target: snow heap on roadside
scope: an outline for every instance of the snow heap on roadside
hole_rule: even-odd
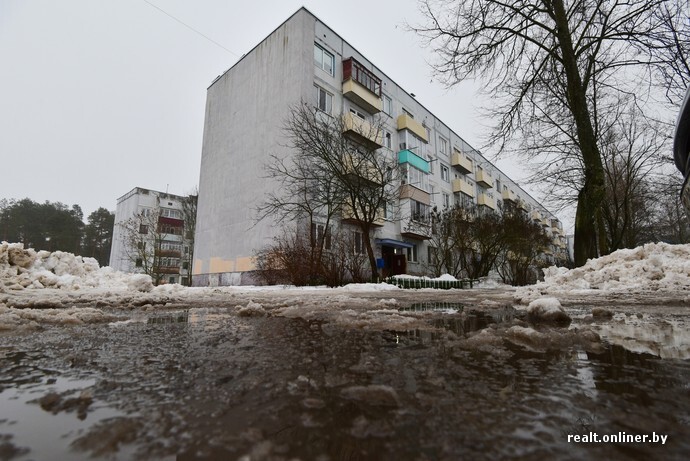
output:
[[[524,300],[533,299],[543,294],[553,294],[567,292],[596,290],[601,293],[606,292],[625,292],[690,291],[690,244],[674,245],[663,243],[651,243],[632,249],[622,249],[600,258],[588,260],[584,266],[570,270],[565,268],[552,266],[544,270],[544,281],[531,286],[516,290],[516,296]]]
[[[92,287],[148,292],[153,289],[151,277],[143,274],[128,274],[117,271],[109,267],[99,267],[98,262],[93,258],[77,256],[71,253],[59,251],[53,252],[24,249],[23,244],[2,242],[0,246],[0,291],[9,290],[52,288],[75,290]]]

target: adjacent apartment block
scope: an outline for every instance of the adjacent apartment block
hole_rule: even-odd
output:
[[[192,284],[199,286],[252,283],[253,254],[280,231],[269,219],[256,223],[256,208],[279,183],[266,177],[265,166],[273,155],[289,155],[283,127],[291,107],[303,102],[310,102],[323,112],[335,117],[345,117],[345,127],[363,127],[375,117],[383,118],[386,128],[384,132],[359,142],[375,143],[382,153],[396,159],[404,170],[405,178],[400,190],[401,219],[382,220],[375,236],[377,258],[387,261],[403,259],[406,273],[424,274],[430,236],[411,223],[435,206],[440,208],[469,203],[496,210],[503,201],[521,208],[553,236],[553,245],[545,251],[547,259],[564,253],[565,238],[560,221],[402,88],[363,55],[306,9],[301,8],[226,72],[215,80],[208,89],[202,153]],[[364,131],[352,129],[353,138]]]
[[[192,241],[186,233],[183,209],[183,202],[189,198],[157,191],[136,187],[131,191],[117,199],[110,259],[110,266],[117,270],[130,273],[149,273],[157,284],[172,283],[188,284],[190,273],[190,256]]]

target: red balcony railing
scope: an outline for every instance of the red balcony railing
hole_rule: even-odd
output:
[[[360,63],[351,57],[343,61],[343,82],[351,78],[360,84],[380,98],[381,96],[381,79],[377,77],[374,73],[367,69]]]

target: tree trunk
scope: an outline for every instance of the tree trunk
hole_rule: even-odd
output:
[[[583,266],[588,258],[596,258],[599,254],[601,238],[605,231],[596,225],[602,221],[601,210],[605,191],[604,170],[593,127],[586,99],[586,90],[583,84],[573,46],[566,13],[562,0],[550,0],[553,10],[564,69],[567,81],[567,97],[576,127],[578,141],[582,154],[584,166],[584,186],[579,192],[575,224],[575,266]]]

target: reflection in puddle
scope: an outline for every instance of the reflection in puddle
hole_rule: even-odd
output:
[[[539,352],[501,339],[488,345],[505,350],[505,355],[461,345],[472,338],[512,327],[515,313],[512,309],[471,310],[456,305],[456,314],[434,313],[412,316],[420,327],[409,331],[377,331],[315,318],[240,317],[227,310],[190,310],[148,317],[152,321],[131,323],[118,328],[96,325],[78,329],[55,329],[33,336],[0,336],[0,444],[9,443],[16,449],[14,459],[188,459],[485,459],[682,459],[690,449],[690,402],[687,398],[690,362],[669,360],[608,345],[592,353],[577,347],[562,347]],[[589,430],[605,434],[621,432],[640,434],[656,432],[670,435],[667,446],[567,444],[567,435]],[[41,408],[40,399],[51,393],[62,396],[62,401],[89,393],[94,396],[83,421],[70,406],[54,414]],[[82,356],[69,359],[66,351],[78,351]]]
[[[185,323],[189,323],[189,313],[186,311],[181,313],[175,313],[167,315],[160,315],[152,316],[147,319],[147,324],[162,324]]]
[[[599,334],[609,342],[622,346],[632,351],[651,354],[663,358],[690,359],[690,329],[685,322],[673,319],[641,319],[635,316],[627,316],[620,314],[614,320],[601,324],[595,325]]]
[[[398,310],[404,312],[412,312],[435,311],[445,312],[452,313],[461,312],[464,307],[462,303],[452,302],[424,302],[420,303],[414,303],[407,307],[402,307]]]

